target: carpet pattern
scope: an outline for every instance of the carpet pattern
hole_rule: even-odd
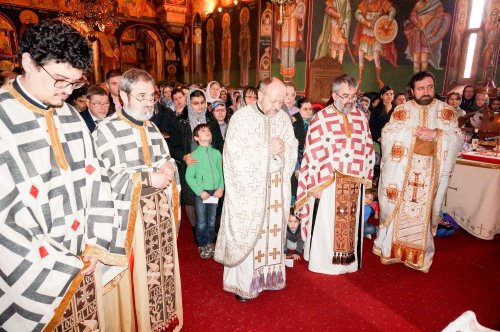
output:
[[[371,253],[373,240],[364,239],[362,267],[358,272],[337,276],[324,275],[310,272],[305,261],[296,262],[295,267],[286,269],[287,287],[283,290],[262,292],[258,298],[245,303],[236,301],[233,294],[222,291],[222,280],[223,266],[212,260],[201,260],[187,218],[184,214],[178,241],[184,313],[184,331],[406,331],[440,331],[450,322],[467,310],[474,310],[481,325],[500,330],[500,274],[499,265],[500,241],[498,236],[492,241],[480,240],[460,229],[451,238],[435,238],[436,252],[433,263],[428,274],[413,270],[401,264],[382,265],[378,257]]]

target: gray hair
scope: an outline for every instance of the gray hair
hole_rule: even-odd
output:
[[[123,73],[122,78],[120,84],[120,90],[128,94],[132,91],[133,86],[139,81],[146,82],[151,82],[154,86],[154,79],[149,73],[144,70],[139,69],[135,68],[132,68]]]
[[[340,90],[340,86],[342,83],[346,83],[349,87],[353,88],[357,88],[358,86],[357,80],[353,77],[349,75],[345,74],[334,79],[332,85],[332,93],[336,93]]]
[[[272,83],[277,81],[282,82],[281,80],[275,77],[269,77],[271,78],[267,78],[260,82],[258,86],[258,91],[262,92],[264,93],[269,85]]]

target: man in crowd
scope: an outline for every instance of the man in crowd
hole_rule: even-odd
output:
[[[70,26],[56,21],[43,21],[26,29],[19,46],[19,59],[25,73],[0,89],[0,159],[2,166],[0,170],[0,258],[0,321],[3,329],[21,331],[99,329],[98,302],[100,298],[96,289],[93,272],[98,260],[108,264],[126,264],[125,249],[116,242],[117,226],[109,181],[96,156],[89,132],[75,109],[64,102],[74,89],[83,86],[82,75],[92,66],[92,51],[83,36]]]
[[[87,108],[83,111],[80,114],[84,120],[90,132],[94,131],[98,123],[104,119],[108,113],[110,104],[108,96],[106,92],[102,87],[98,86],[91,86],[87,91],[87,96],[86,100]]]
[[[398,106],[394,111],[390,120],[382,131],[382,151],[381,176],[379,185],[380,225],[378,237],[374,243],[373,252],[380,256],[382,263],[387,264],[400,262],[410,267],[427,273],[432,263],[434,252],[433,236],[436,232],[439,215],[456,157],[461,147],[461,132],[457,125],[457,119],[452,107],[434,98],[435,94],[435,79],[431,72],[420,72],[411,77],[410,86],[414,99]]]
[[[108,115],[110,115],[117,111],[122,109],[122,102],[120,99],[119,90],[122,73],[119,69],[112,69],[106,73],[106,85],[109,91],[109,100],[110,106]]]
[[[358,85],[356,79],[346,74],[334,79],[332,86],[333,104],[317,113],[309,126],[304,153],[299,173],[296,209],[296,215],[302,219],[302,232],[305,242],[304,259],[309,261],[309,270],[320,273],[331,274],[339,274],[357,271],[361,265],[361,249],[363,234],[363,205],[364,191],[371,186],[374,163],[374,149],[367,118],[363,112],[355,107],[356,95]]]
[[[276,77],[262,82],[258,92],[258,101],[248,105],[234,114],[227,130],[223,156],[226,193],[221,224],[216,246],[215,260],[224,265],[223,289],[235,293],[238,300],[245,301],[256,297],[264,290],[277,290],[285,287],[285,275],[283,245],[286,233],[286,223],[288,219],[290,203],[290,179],[297,157],[297,144],[289,116],[280,109],[286,93],[285,85]]]
[[[98,154],[102,159],[110,177],[115,205],[121,218],[120,224],[126,243],[125,247],[129,261],[128,272],[119,266],[103,269],[104,298],[106,317],[106,329],[110,331],[136,331],[179,330],[183,325],[180,280],[177,252],[177,226],[179,219],[179,193],[175,180],[176,169],[174,160],[170,158],[168,147],[160,132],[149,120],[154,112],[155,99],[153,78],[145,71],[137,69],[130,69],[123,74],[120,84],[120,95],[124,108],[104,120],[93,133]]]

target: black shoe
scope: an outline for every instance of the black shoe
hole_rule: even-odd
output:
[[[246,302],[250,300],[249,298],[246,298],[236,294],[235,297],[238,301],[242,302]]]

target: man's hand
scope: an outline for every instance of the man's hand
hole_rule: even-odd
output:
[[[168,181],[168,185],[173,181],[175,173],[175,168],[173,164],[169,162],[168,162],[162,166],[158,171],[166,176]]]
[[[222,197],[224,190],[225,189],[219,188],[215,191],[213,196],[217,197],[218,198]]]
[[[167,162],[159,168],[159,172],[160,171],[165,174],[172,174],[172,176],[175,172],[175,167],[171,162]]]
[[[191,154],[186,154],[183,158],[183,159],[188,166],[190,166],[196,164],[197,160],[193,158],[191,158]]]
[[[436,130],[431,129],[419,126],[416,128],[415,135],[416,137],[420,139],[425,141],[429,141],[433,140],[436,136],[437,134]]]
[[[151,184],[154,188],[160,189],[164,189],[165,188],[171,183],[173,177],[169,177],[165,174],[158,170],[158,171],[153,172],[150,174]]]
[[[301,259],[300,255],[296,254],[293,254],[292,256],[293,260],[297,260],[295,261],[301,260]]]
[[[93,256],[85,255],[83,258],[83,262],[90,262],[90,264],[80,273],[83,275],[89,275],[93,273],[95,269],[98,259],[97,258]]]
[[[320,199],[322,194],[322,192],[317,192],[313,194],[313,197],[317,199]]]
[[[271,139],[271,153],[274,155],[278,155],[284,152],[284,141],[279,138],[275,137]]]
[[[205,200],[209,198],[210,197],[210,193],[209,195],[206,191],[202,191],[200,194],[200,198],[201,196],[202,200]]]

